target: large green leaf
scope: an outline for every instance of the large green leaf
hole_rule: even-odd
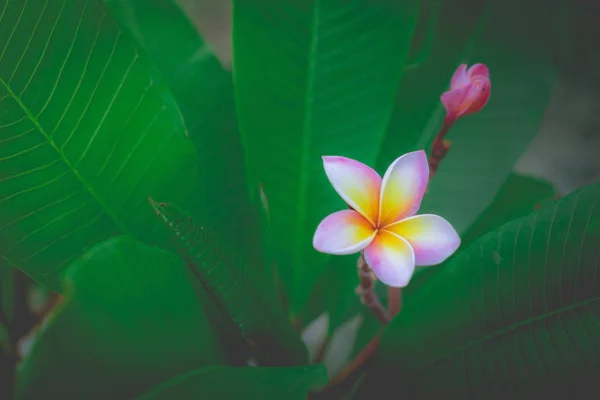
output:
[[[232,123],[232,116],[224,114],[226,107],[229,114],[233,112],[234,105],[232,96],[233,92],[230,72],[224,70],[210,47],[199,34],[193,24],[174,0],[104,0],[107,6],[123,28],[127,30],[146,51],[169,85],[178,104],[191,137],[199,136],[206,141],[219,141],[216,133],[226,125]]]
[[[238,368],[218,367],[202,369],[189,372],[162,384],[154,388],[139,398],[140,400],[159,399],[173,399],[212,398],[222,400],[248,398],[266,400],[295,399],[299,400],[306,399],[310,389],[325,384],[327,380],[327,374],[322,364],[302,367],[258,368]]]
[[[556,10],[542,0],[524,2],[519,0],[489,0],[481,13],[482,2],[475,0],[462,0],[458,2],[444,2],[431,57],[420,67],[407,73],[400,91],[397,108],[377,166],[383,171],[394,158],[406,152],[418,149],[429,150],[431,143],[441,126],[445,111],[439,99],[442,92],[447,90],[451,76],[460,63],[484,63],[489,67],[492,85],[490,101],[482,111],[459,120],[448,134],[452,147],[442,163],[422,204],[421,212],[434,213],[446,217],[460,233],[464,233],[490,203],[512,171],[514,164],[526,149],[533,137],[538,133],[555,80],[551,49],[553,28],[549,16]],[[539,16],[539,9],[545,10],[544,19]]]
[[[349,319],[366,307],[360,302],[360,297],[355,291],[359,284],[359,280],[356,263],[358,255],[332,257],[326,265],[311,293],[310,304],[302,315],[302,320],[304,327],[325,311],[328,315],[329,320],[328,329],[330,333],[345,321]]]
[[[171,89],[183,116],[190,138],[195,144],[199,154],[200,180],[203,194],[197,198],[194,209],[204,221],[222,234],[232,238],[241,246],[247,247],[256,243],[248,238],[256,238],[255,226],[256,220],[251,219],[249,199],[245,179],[241,141],[237,128],[231,73],[222,67],[209,45],[199,35],[196,29],[176,3],[171,0],[105,0],[107,4],[122,26],[132,34],[148,53]],[[250,229],[239,229],[240,225],[246,225]]]
[[[553,186],[549,183],[533,177],[515,174],[513,173],[504,184],[494,200],[464,235],[462,245],[464,246],[469,244],[483,234],[496,227],[504,223],[530,213],[538,207],[542,201],[551,199],[555,193]]]
[[[412,42],[412,53],[417,53],[415,62],[409,62],[401,84],[392,119],[378,158],[377,166],[382,175],[393,160],[403,153],[417,149],[416,144],[432,116],[430,111],[439,105],[439,92],[448,84],[448,77],[438,71],[453,69],[467,42],[474,29],[481,8],[480,4],[473,1],[471,7],[461,8],[455,6],[453,2],[430,0],[421,1],[419,21]],[[324,311],[329,314],[329,329],[333,329],[365,308],[356,295],[351,295],[359,284],[356,269],[357,255],[331,257],[312,294],[310,308],[304,315],[303,322],[308,323]],[[468,0],[463,0],[466,6]]]
[[[36,279],[60,289],[60,274],[69,263],[94,243],[115,234],[124,233],[157,243],[165,239],[156,234],[160,226],[147,203],[147,195],[159,196],[184,204],[197,178],[197,163],[192,144],[185,139],[183,124],[176,104],[145,56],[137,51],[120,31],[102,4],[95,0],[17,1],[1,0],[0,5],[0,100],[3,111],[0,117],[0,159],[2,163],[0,174],[0,249],[5,258]]]
[[[130,398],[163,381],[195,368],[222,363],[220,347],[190,284],[188,269],[176,255],[142,244],[128,237],[118,237],[98,244],[73,264],[67,272],[67,298],[42,329],[31,352],[19,371],[18,398]]]
[[[424,396],[487,398],[493,394],[507,396],[507,391],[532,389],[541,392],[548,387],[554,389],[574,379],[600,373],[600,280],[598,272],[600,264],[600,183],[582,189],[528,216],[512,221],[485,235],[466,250],[446,264],[417,292],[406,298],[402,312],[385,330],[378,353],[379,369],[369,375],[370,381],[364,391],[371,397],[371,390],[384,390],[392,380],[395,387],[402,387],[403,393]]]
[[[301,365],[307,362],[307,350],[285,314],[274,287],[274,281],[269,281],[264,269],[255,270],[232,248],[222,243],[214,231],[199,222],[186,212],[173,205],[165,203],[157,203],[151,200],[153,206],[158,216],[169,226],[179,252],[221,311],[239,331],[239,336],[248,342],[250,346],[255,348],[254,355],[262,365]]]
[[[282,280],[289,295],[292,312],[297,313],[304,304],[314,282],[327,258],[311,249],[311,237],[319,221],[329,213],[343,207],[343,203],[328,182],[322,168],[321,155],[343,155],[371,164],[375,162],[390,115],[418,15],[418,0],[400,2],[389,0],[379,2],[329,0],[309,1],[287,0],[276,2],[264,0],[256,1],[234,0],[234,73],[237,107],[249,181],[254,189],[262,182],[268,199]]]
[[[421,32],[427,28],[436,30],[429,56],[415,68],[411,68],[406,72],[398,93],[395,108],[377,163],[378,170],[382,172],[401,154],[420,149],[424,149],[437,132],[444,116],[440,101],[440,94],[447,89],[451,75],[461,60],[466,57],[471,44],[477,37],[483,21],[482,7],[484,2],[476,0],[460,0],[459,3],[443,1],[437,13],[437,24],[430,26],[425,25],[421,18],[416,37],[431,35],[431,32]],[[423,15],[428,16],[437,9],[433,1],[424,1],[423,6]]]

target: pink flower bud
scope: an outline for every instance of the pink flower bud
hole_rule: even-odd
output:
[[[447,114],[446,119],[455,120],[459,117],[477,112],[484,107],[490,97],[491,83],[489,77],[489,69],[483,64],[475,64],[468,69],[466,64],[463,64],[458,67],[451,80],[450,89],[441,95],[441,100],[446,110]]]

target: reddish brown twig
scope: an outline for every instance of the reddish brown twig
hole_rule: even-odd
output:
[[[371,309],[374,314],[384,326],[388,324],[390,320],[390,313],[382,305],[374,290],[376,279],[374,274],[366,262],[362,253],[357,262],[358,273],[361,282],[355,291],[361,296],[361,302]],[[381,329],[374,338],[336,375],[330,381],[328,386],[332,386],[342,381],[348,376],[358,369],[362,365],[374,354],[377,349],[379,342]],[[387,299],[391,310],[397,314],[400,304],[398,296],[400,293],[399,288],[392,296],[393,300]]]
[[[374,291],[374,287],[376,279],[365,260],[362,253],[357,263],[359,271],[360,284],[356,291],[361,295],[361,301],[371,309],[384,326],[401,311],[402,304],[402,294],[400,288],[388,287],[388,310],[384,309]],[[429,184],[436,173],[441,162],[448,152],[450,148],[450,141],[443,139],[455,122],[455,119],[446,117],[442,126],[434,140],[428,161],[430,173],[429,176]],[[334,385],[342,381],[348,376],[354,372],[374,355],[380,340],[381,329],[376,335],[361,351],[355,358],[351,361],[335,376],[330,381],[328,386]]]
[[[381,323],[385,325],[389,322],[389,316],[387,311],[382,305],[374,290],[376,278],[365,260],[362,253],[357,262],[358,273],[360,281],[360,283],[356,290],[357,294],[359,294],[362,303],[371,309],[371,310]]]
[[[401,288],[388,287],[388,309],[390,320],[392,320],[400,311],[402,304],[402,299]]]
[[[429,182],[436,173],[441,162],[448,152],[450,148],[450,141],[443,139],[453,125],[456,119],[446,117],[444,120],[444,122],[440,130],[436,136],[432,145],[431,152],[428,160],[429,168]]]
[[[337,384],[344,380],[348,376],[358,369],[364,363],[370,359],[370,358],[375,352],[378,346],[380,339],[381,329],[370,342],[362,349],[360,353],[356,355],[354,359],[344,366],[340,372],[330,380],[328,386],[332,386]]]

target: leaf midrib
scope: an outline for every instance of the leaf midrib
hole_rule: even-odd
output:
[[[314,90],[316,62],[316,57],[318,42],[318,37],[317,33],[322,3],[322,0],[316,0],[311,11],[311,21],[309,50],[307,60],[307,76],[306,91],[304,101],[304,120],[302,128],[303,132],[302,139],[302,156],[300,170],[298,198],[298,217],[303,223],[298,225],[299,228],[298,237],[303,238],[306,230],[307,199],[309,176],[308,168],[310,164],[311,128],[311,120],[312,114],[311,109]],[[296,255],[295,259],[299,261],[304,241],[297,241]],[[297,281],[299,276],[303,270],[302,268],[294,268],[295,281]]]
[[[474,339],[461,346],[454,347],[446,352],[441,356],[433,359],[430,361],[415,368],[417,370],[427,368],[440,361],[448,358],[455,354],[463,352],[476,345],[484,343],[507,332],[515,331],[520,327],[569,311],[574,310],[580,307],[589,306],[594,303],[600,301],[600,296],[597,296],[590,299],[559,308],[549,312],[540,314],[517,322],[507,327],[493,331],[476,339]]]
[[[3,78],[0,78],[0,84],[7,90],[9,94],[17,103],[39,132],[43,135],[46,140],[57,153],[70,170],[94,199],[111,218],[122,232],[131,236],[131,233],[120,219],[107,205],[104,201],[95,191],[87,181],[83,177],[75,167],[68,159],[60,148],[56,144],[41,125],[37,119],[29,110],[17,95],[13,91]]]

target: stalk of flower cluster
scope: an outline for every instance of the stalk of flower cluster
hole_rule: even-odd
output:
[[[401,308],[402,302],[402,295],[401,288],[388,287],[388,309],[390,320],[394,318],[399,312]]]
[[[450,148],[450,142],[444,139],[446,135],[458,118],[477,112],[483,108],[489,100],[491,86],[488,67],[483,64],[475,64],[467,69],[467,64],[461,64],[457,69],[452,77],[449,90],[443,93],[440,99],[446,110],[446,116],[440,130],[434,140],[428,160],[429,172],[429,184],[435,175],[442,160],[447,154]],[[362,254],[358,261],[359,274],[361,281],[359,289],[363,303],[367,305],[385,326],[399,312],[401,307],[401,289],[388,286],[388,310],[383,308],[373,290],[375,278],[370,273],[370,269]],[[378,346],[380,337],[381,329],[361,352],[336,376],[331,380],[330,385],[341,381],[356,370],[374,354]]]
[[[384,309],[373,290],[376,280],[361,253],[357,263],[359,271],[360,285],[357,289],[357,293],[361,295],[361,301],[371,309],[380,322],[385,325],[399,313],[401,306],[401,288],[388,287],[388,310]],[[447,115],[440,130],[434,140],[428,160],[429,168],[429,183],[432,180],[442,160],[447,154],[450,148],[450,142],[444,138],[454,124],[457,119]]]
[[[374,354],[379,344],[380,336],[383,329],[382,327],[372,340],[347,364],[343,367],[341,371],[330,380],[328,386],[332,386],[337,384],[341,382],[348,376],[354,372],[362,365]]]
[[[360,297],[363,304],[369,308],[383,325],[389,324],[390,317],[387,310],[382,305],[374,290],[376,282],[376,278],[364,258],[362,252],[357,261],[357,265],[360,284],[356,290]]]
[[[362,253],[357,261],[357,265],[360,282],[357,292],[361,297],[361,302],[367,306],[384,326],[400,312],[402,303],[402,297],[401,288],[388,287],[388,306],[387,311],[382,305],[374,290],[376,280]],[[440,163],[447,153],[450,147],[450,142],[443,139],[457,119],[447,116],[440,130],[434,140],[428,162],[430,170],[429,183],[435,174]],[[329,387],[338,384],[351,374],[372,357],[378,347],[381,333],[383,329],[380,329],[370,342],[335,376],[329,381]]]
[[[443,124],[440,130],[436,136],[432,145],[431,151],[428,159],[429,169],[429,180],[431,180],[436,173],[440,164],[442,159],[446,156],[450,148],[450,141],[443,139],[453,125],[456,120],[455,118],[449,117],[447,116],[444,120]]]
[[[429,183],[430,183],[436,172],[442,160],[447,154],[450,148],[450,141],[444,139],[444,138],[457,119],[447,116],[444,120],[442,127],[436,136],[434,140],[428,160],[429,168]],[[391,321],[400,311],[402,298],[400,288],[388,287],[388,312]]]

